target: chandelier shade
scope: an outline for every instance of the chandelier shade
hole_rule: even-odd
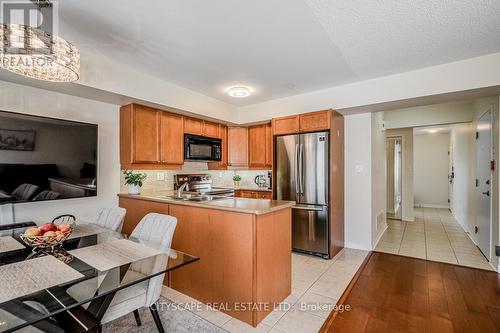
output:
[[[76,47],[62,38],[50,34],[42,30],[34,28],[29,26],[17,24],[4,24],[0,23],[0,67],[14,73],[35,79],[56,82],[71,82],[79,79],[80,67],[80,53]]]

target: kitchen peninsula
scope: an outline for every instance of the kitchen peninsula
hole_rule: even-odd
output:
[[[178,222],[173,241],[173,248],[201,257],[199,261],[172,274],[169,281],[171,287],[202,302],[215,305],[219,309],[236,318],[255,326],[291,293],[291,209],[294,201],[267,200],[240,198],[232,198],[203,202],[181,201],[168,198],[174,191],[165,191],[165,193],[144,193],[140,195],[119,194],[120,206],[128,209],[122,232],[129,234],[143,216],[150,212],[155,212],[171,215],[177,218]]]

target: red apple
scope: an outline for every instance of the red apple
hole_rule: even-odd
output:
[[[61,240],[64,236],[64,233],[61,231],[57,230],[56,232],[55,230],[55,236],[57,240]]]
[[[66,224],[62,224],[57,227],[57,230],[62,232],[65,233],[69,232],[71,229],[72,228],[68,225]]]
[[[26,230],[24,234],[25,234],[25,236],[29,237],[33,237],[40,236],[41,235],[41,231],[36,227],[31,227],[27,229]]]
[[[49,231],[53,231],[57,229],[57,227],[52,223],[46,223],[39,227],[41,232],[44,234]]]
[[[56,236],[56,232],[52,231],[48,231],[44,233],[43,236],[44,237],[54,237]]]

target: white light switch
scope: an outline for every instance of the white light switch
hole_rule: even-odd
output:
[[[364,165],[356,165],[355,168],[356,173],[363,173],[364,171]]]
[[[165,173],[161,172],[158,172],[157,175],[157,180],[160,181],[164,181],[165,179]]]

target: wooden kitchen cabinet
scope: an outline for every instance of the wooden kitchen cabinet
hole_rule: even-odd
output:
[[[220,138],[220,125],[217,123],[206,121],[204,121],[203,124],[203,130],[202,135],[205,136],[215,138]]]
[[[184,120],[184,133],[192,134],[197,135],[203,135],[204,123],[204,121],[200,119],[185,117]]]
[[[247,168],[249,163],[248,158],[248,128],[244,127],[228,127],[228,167],[237,168]]]
[[[272,120],[273,128],[273,135],[280,135],[291,134],[329,130],[331,125],[332,110],[323,110],[321,111],[306,113],[298,115],[275,118]]]
[[[313,112],[299,115],[300,132],[311,132],[323,130],[329,130],[331,125],[331,110],[325,110],[323,111]]]
[[[273,165],[273,158],[274,144],[274,140],[272,132],[272,127],[271,123],[270,123],[266,125],[266,166],[267,168],[272,169]]]
[[[262,199],[272,199],[272,191],[252,190],[241,189],[237,189],[236,191],[235,189],[235,197],[247,198]]]
[[[252,169],[268,169],[272,168],[272,149],[273,141],[272,137],[271,124],[267,124],[252,126],[248,128],[249,152],[249,167]]]
[[[143,164],[160,164],[160,112],[155,109],[134,104],[130,104],[121,108],[120,115],[120,157],[122,165]]]
[[[161,112],[161,140],[160,144],[161,152],[161,163],[182,165],[184,162],[184,132],[183,128],[184,120],[183,116],[167,112]]]
[[[184,133],[203,136],[215,138],[220,138],[220,125],[217,123],[189,117],[184,117]]]
[[[122,107],[120,111],[120,160],[122,169],[179,169],[182,165],[184,161],[183,156],[183,117],[179,115],[135,104],[131,104]]]
[[[300,126],[299,114],[294,116],[289,116],[277,118],[272,119],[272,123],[273,133],[275,135],[294,134],[299,132]]]

